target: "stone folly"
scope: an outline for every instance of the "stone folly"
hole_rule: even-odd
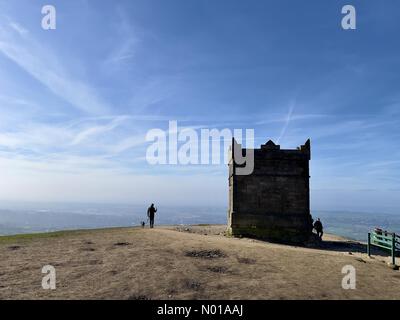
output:
[[[234,236],[245,236],[268,239],[283,242],[304,242],[308,240],[312,231],[312,221],[310,213],[309,164],[311,157],[310,139],[303,145],[293,150],[284,150],[270,140],[259,149],[243,149],[233,138],[231,157],[229,164],[229,199],[228,222],[228,233]],[[239,175],[235,172],[240,165],[236,164],[234,152],[235,148],[244,155],[248,152],[254,152],[254,171],[249,175]]]

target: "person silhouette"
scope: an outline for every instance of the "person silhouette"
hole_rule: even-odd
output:
[[[315,229],[320,240],[322,240],[323,232],[323,226],[319,218],[318,218],[316,222],[314,224],[314,229]]]
[[[154,223],[155,213],[157,212],[157,208],[155,208],[153,202],[149,208],[148,207],[147,214],[150,221],[150,228],[153,228],[154,227]]]

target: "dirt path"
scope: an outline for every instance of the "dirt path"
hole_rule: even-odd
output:
[[[382,257],[369,258],[355,250],[340,238],[328,238],[329,248],[312,249],[274,244],[248,239],[228,238],[220,235],[224,227],[204,227],[141,229],[128,228],[72,232],[66,232],[58,236],[0,240],[0,299],[206,299],[400,299],[400,272],[389,269]],[[52,291],[41,289],[42,275],[41,270],[44,265],[54,265],[57,273],[57,289]],[[344,275],[340,272],[344,265],[354,265],[357,273],[357,290],[343,290],[341,284]]]

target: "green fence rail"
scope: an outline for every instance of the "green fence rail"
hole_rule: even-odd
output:
[[[376,230],[368,234],[368,241],[367,252],[369,257],[371,254],[371,246],[375,246],[383,249],[390,250],[392,259],[392,264],[395,265],[395,260],[396,254],[400,252],[400,237],[394,233],[383,231],[376,231]]]

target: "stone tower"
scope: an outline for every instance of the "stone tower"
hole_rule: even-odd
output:
[[[310,213],[309,164],[311,157],[310,140],[300,147],[294,150],[284,150],[270,140],[259,149],[243,149],[233,138],[231,159],[229,163],[229,194],[228,233],[235,235],[240,235],[286,242],[303,242],[308,239],[312,231],[312,222]],[[239,165],[235,163],[234,148],[241,150],[243,155],[254,150],[254,171],[249,175],[238,175],[236,170]]]

